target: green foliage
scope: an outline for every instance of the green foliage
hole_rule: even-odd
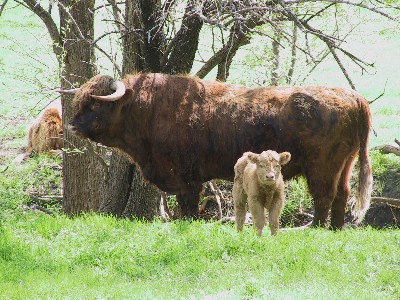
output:
[[[396,174],[400,168],[400,158],[392,154],[382,154],[379,150],[370,151],[370,153],[373,174],[374,180],[374,195],[381,196],[385,188],[395,194],[400,192],[400,185],[399,176],[394,176],[391,174]]]
[[[0,176],[0,220],[3,220],[18,212],[22,206],[29,204],[30,200],[29,194],[38,195],[61,195],[62,180],[61,163],[61,158],[55,156],[39,155],[31,158],[21,165],[11,164],[2,166],[2,172]],[[48,207],[52,210],[57,210],[61,209],[57,205]]]
[[[286,194],[286,200],[284,209],[282,213],[283,218],[292,216],[296,212],[301,211],[305,211],[308,209],[313,208],[313,199],[308,190],[308,186],[305,177],[300,177],[293,179],[289,182],[285,192]]]

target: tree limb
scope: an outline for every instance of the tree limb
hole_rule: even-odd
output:
[[[0,6],[0,16],[1,16],[8,1],[9,0],[4,0],[4,1]]]
[[[58,61],[61,66],[61,60],[60,62],[62,52],[63,52],[61,35],[59,33],[58,28],[56,24],[52,18],[51,14],[43,8],[41,7],[40,3],[34,0],[22,0],[29,9],[39,17],[41,18],[45,25],[48,31],[53,43],[53,50],[56,55]]]
[[[297,4],[309,2],[328,2],[336,4],[345,4],[355,6],[369,10],[373,12],[381,15],[391,20],[396,21],[397,19],[392,17],[384,12],[380,10],[373,7],[368,6],[362,3],[362,1],[358,2],[354,2],[346,0],[279,0],[277,1],[282,2],[286,4]]]
[[[393,205],[400,208],[400,199],[391,198],[383,197],[371,197],[371,201],[375,202],[384,203],[388,204]]]
[[[347,71],[344,66],[341,62],[334,49],[331,44],[327,44],[328,47],[335,60],[339,66],[341,70],[348,82],[352,89],[356,90],[356,88],[350,77],[347,72]]]
[[[400,147],[393,146],[393,145],[386,144],[384,145],[377,146],[371,149],[376,150],[377,150],[381,152],[383,154],[394,154],[398,156],[400,156]]]

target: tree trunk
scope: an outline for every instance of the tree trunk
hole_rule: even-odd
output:
[[[276,31],[275,38],[272,43],[273,57],[272,67],[270,85],[274,86],[278,86],[278,82],[280,78],[279,74],[280,60],[280,47],[281,35],[278,31],[277,33]]]
[[[139,218],[150,220],[159,215],[159,206],[161,198],[161,193],[154,185],[144,182],[140,172],[137,167],[128,160],[125,156],[118,152],[114,151],[111,158],[107,181],[108,188],[107,195],[100,207],[100,211],[130,218],[133,216]],[[154,51],[150,46],[144,47],[144,40],[135,30],[145,27],[145,23],[142,18],[146,17],[142,14],[139,1],[127,1],[125,11],[125,25],[127,32],[123,37],[123,64],[122,71],[124,75],[131,72],[142,71],[152,66],[157,66],[157,62],[150,62],[144,59],[149,56],[143,55],[143,51]],[[146,15],[151,14],[147,5],[146,7]],[[153,0],[152,4],[157,6],[157,3]],[[158,57],[152,57],[154,61]]]
[[[182,23],[180,29],[169,46],[169,50],[170,55],[168,61],[162,70],[164,73],[173,74],[184,74],[190,72],[193,64],[199,41],[199,36],[203,23],[199,16],[194,13],[196,2],[195,0],[190,0],[187,5]]]
[[[97,147],[92,145],[89,141],[79,139],[68,130],[68,122],[72,114],[71,96],[63,97],[63,122],[64,148],[69,150],[63,152],[63,209],[66,214],[77,214],[86,211],[97,211],[102,200],[104,193],[106,168],[104,162],[94,151]],[[94,33],[94,16],[92,12],[94,7],[94,0],[69,1],[61,0],[59,4],[61,31],[65,42],[64,47],[64,68],[62,71],[62,85],[68,89],[73,84],[78,86],[85,82],[95,74],[94,55],[94,50],[90,43],[93,39]],[[74,21],[70,22],[72,16]]]

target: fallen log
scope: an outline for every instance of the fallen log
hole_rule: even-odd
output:
[[[384,203],[392,205],[400,208],[400,199],[391,198],[383,197],[371,197],[371,201],[376,202]]]

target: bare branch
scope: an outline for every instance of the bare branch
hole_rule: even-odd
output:
[[[56,24],[52,18],[51,14],[43,8],[41,7],[40,3],[34,0],[22,0],[24,4],[25,5],[34,13],[40,18],[41,18],[45,25],[53,42],[53,50],[56,55],[58,60],[59,60],[62,52],[63,51],[61,46],[62,44],[62,39],[59,33],[58,28]],[[61,64],[60,60],[58,64]]]
[[[400,207],[400,199],[391,198],[381,197],[371,197],[371,201],[376,202],[384,203],[395,206]]]
[[[8,1],[9,0],[4,0],[4,1],[0,6],[0,16],[1,16]]]
[[[294,71],[297,57],[297,53],[296,49],[297,45],[297,28],[298,28],[295,23],[293,26],[293,34],[291,44],[292,44],[291,55],[291,60],[290,65],[287,76],[287,82],[289,85],[292,81]]]
[[[74,18],[71,14],[69,10],[59,1],[58,4],[65,12],[69,17],[73,24],[74,24],[77,31],[81,39],[86,41],[87,39],[82,32],[79,26]],[[26,1],[33,1],[31,0],[23,0]]]
[[[364,5],[361,0],[361,2],[354,2],[346,0],[276,0],[285,4],[296,4],[310,2],[325,2],[337,4],[345,4],[360,7],[366,9],[383,16],[391,20],[396,21],[397,19],[380,10],[370,6]]]
[[[118,64],[113,58],[113,57],[100,47],[96,44],[94,44],[92,45],[107,57],[113,65],[113,66],[117,72],[120,78],[123,74],[121,70],[118,65]]]
[[[356,88],[350,77],[347,72],[345,68],[341,62],[334,49],[330,44],[327,44],[329,48],[331,53],[342,71],[342,72],[346,78],[352,89],[356,90]]]

